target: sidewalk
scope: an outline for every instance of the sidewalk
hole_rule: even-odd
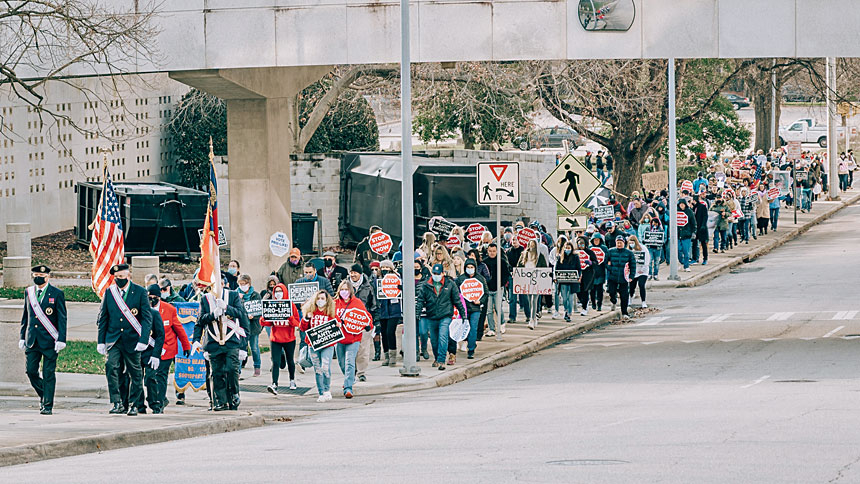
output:
[[[855,189],[842,194],[841,201],[814,201],[812,209],[809,213],[797,212],[797,224],[794,223],[794,207],[781,207],[777,233],[768,229],[768,234],[750,240],[749,244],[741,243],[725,253],[716,254],[709,252],[707,265],[696,264],[690,266],[692,272],[684,272],[683,267],[679,267],[679,281],[668,280],[669,270],[667,265],[660,265],[660,281],[648,281],[646,288],[695,287],[706,283],[721,274],[743,263],[751,261],[792,240],[816,225],[828,219],[843,208],[860,200],[860,190]],[[713,239],[711,238],[708,247],[711,252]]]

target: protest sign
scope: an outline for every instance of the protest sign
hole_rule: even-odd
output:
[[[319,291],[319,281],[312,282],[294,283],[288,285],[288,297],[295,305],[301,305]]]
[[[309,341],[311,347],[315,352],[338,342],[345,338],[344,334],[338,326],[335,319],[332,319],[327,322],[309,329],[305,333]]]
[[[552,295],[552,269],[548,268],[514,268],[513,272],[514,294],[525,294],[548,295]]]
[[[281,321],[288,320],[292,314],[291,301],[286,299],[280,300],[267,299],[262,301],[262,317],[268,321]]]

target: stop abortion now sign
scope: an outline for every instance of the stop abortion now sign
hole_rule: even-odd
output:
[[[367,326],[372,325],[372,318],[368,312],[359,308],[351,308],[344,312],[341,318],[342,328],[348,333],[355,335],[360,334]]]
[[[479,303],[484,294],[484,288],[482,283],[477,278],[470,278],[463,281],[460,286],[460,292],[465,299],[475,304]]]
[[[391,251],[393,244],[391,237],[388,234],[381,232],[376,232],[370,236],[368,241],[371,249],[374,253],[381,255],[387,255]]]

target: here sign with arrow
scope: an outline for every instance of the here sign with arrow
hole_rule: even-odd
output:
[[[482,205],[515,205],[520,203],[519,162],[494,161],[492,162],[478,162],[477,167],[477,204]]]

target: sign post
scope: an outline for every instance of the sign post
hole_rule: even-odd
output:
[[[678,192],[677,188],[676,145],[677,138],[676,133],[676,103],[675,59],[671,57],[668,61],[668,100],[669,122],[669,145],[668,149],[669,163],[669,220],[677,220]],[[678,253],[678,228],[676,223],[669,223],[669,230],[670,280],[679,280],[678,271],[679,262]]]
[[[479,162],[477,166],[477,177],[478,183],[477,204],[482,205],[496,205],[496,241],[497,245],[496,278],[497,285],[496,290],[496,308],[498,316],[496,331],[496,341],[503,341],[501,329],[503,321],[501,275],[501,259],[503,255],[501,245],[502,236],[501,225],[501,205],[515,205],[520,203],[520,193],[519,162]]]

